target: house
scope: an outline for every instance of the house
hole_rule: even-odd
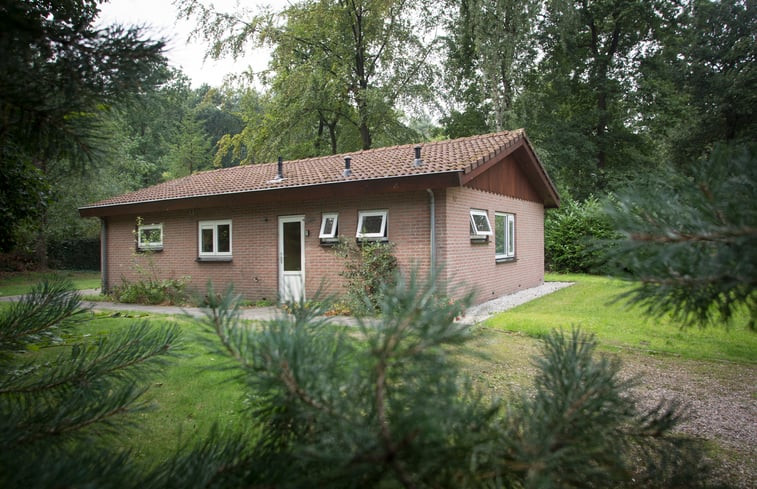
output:
[[[544,210],[559,205],[559,195],[522,129],[444,141],[381,148],[340,155],[206,171],[80,207],[80,216],[101,218],[102,278],[104,291],[123,280],[139,280],[138,268],[149,269],[162,278],[191,277],[192,285],[202,288],[209,279],[219,287],[233,282],[237,291],[250,300],[308,298],[321,287],[326,293],[343,294],[343,261],[332,246],[337,237],[364,242],[385,239],[396,244],[395,253],[401,268],[416,267],[422,274],[441,265],[446,283],[460,283],[476,291],[476,303],[544,283]]]

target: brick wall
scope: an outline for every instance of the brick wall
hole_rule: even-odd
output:
[[[447,281],[451,286],[449,294],[458,297],[471,288],[475,291],[474,301],[478,303],[520,290],[542,284],[544,277],[544,251],[543,233],[544,211],[542,204],[513,198],[470,188],[448,188],[438,200],[444,219],[438,223],[439,254],[444,265]],[[494,212],[511,213],[515,215],[516,252],[514,262],[495,263],[495,246],[493,237],[486,242],[475,242],[470,240],[469,221],[471,208],[486,210],[493,229],[495,225]]]
[[[328,294],[343,294],[342,261],[333,248],[321,246],[318,236],[322,213],[339,212],[338,233],[351,241],[355,237],[358,210],[388,209],[388,239],[397,244],[396,255],[403,270],[415,267],[422,274],[428,273],[430,265],[429,195],[424,191],[345,199],[264,205],[248,208],[231,206],[220,209],[198,209],[140,216],[144,224],[164,223],[163,251],[151,253],[137,253],[135,245],[136,216],[108,218],[107,257],[108,287],[120,284],[122,277],[131,280],[154,276],[160,278],[191,277],[190,286],[203,290],[207,281],[212,280],[218,290],[230,282],[246,298],[254,301],[264,299],[275,301],[278,295],[278,216],[305,215],[305,262],[306,296],[311,299],[318,289]],[[458,286],[476,289],[475,302],[482,302],[501,295],[543,283],[543,206],[539,203],[529,202],[469,188],[451,188],[435,191],[437,235],[437,263],[443,267],[450,294],[460,297],[465,289]],[[493,227],[495,210],[516,215],[516,261],[495,264],[493,238],[486,243],[472,243],[469,237],[469,208],[486,209]],[[232,219],[232,262],[198,262],[198,220]]]
[[[322,213],[339,212],[339,234],[354,241],[359,210],[387,209],[388,239],[399,244],[396,254],[402,268],[417,266],[422,273],[427,273],[429,266],[429,220],[428,195],[424,192],[411,192],[361,198],[265,205],[258,205],[253,208],[234,207],[231,199],[229,208],[217,209],[198,209],[158,214],[147,214],[139,216],[144,224],[163,223],[163,251],[147,253],[138,253],[135,244],[136,216],[108,218],[107,287],[120,284],[122,279],[135,280],[151,276],[162,278],[191,277],[190,285],[203,290],[208,280],[212,280],[217,289],[233,282],[237,291],[250,300],[276,300],[278,295],[278,216],[305,215],[305,263],[306,297],[312,297],[318,289],[329,294],[344,294],[343,281],[339,274],[343,269],[342,259],[332,247],[322,247],[318,237]],[[232,219],[232,262],[198,262],[198,220]]]

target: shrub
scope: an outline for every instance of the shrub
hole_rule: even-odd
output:
[[[54,269],[79,270],[100,270],[100,242],[99,238],[72,238],[70,239],[52,239],[48,242],[47,247],[49,266]]]
[[[342,240],[336,249],[345,259],[345,269],[341,274],[347,281],[347,304],[350,310],[354,315],[358,316],[376,314],[379,310],[379,304],[384,288],[393,284],[397,265],[397,260],[393,253],[395,245],[390,242],[369,242],[358,245]]]
[[[569,272],[584,273],[598,270],[605,255],[605,247],[604,243],[617,237],[611,223],[598,199],[591,197],[582,202],[571,200],[564,201],[560,209],[551,210],[547,213],[545,224],[545,263],[547,270],[565,273]]]
[[[150,304],[166,304],[179,305],[187,303],[190,297],[187,287],[190,277],[183,277],[179,279],[147,279],[131,282],[123,278],[120,286],[114,286],[111,294],[116,301],[127,303]]]

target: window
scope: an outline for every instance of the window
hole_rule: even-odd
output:
[[[163,225],[162,224],[139,225],[137,230],[138,242],[138,250],[163,250]]]
[[[374,210],[372,211],[359,211],[356,237],[361,240],[366,239],[383,239],[387,237],[387,210]]]
[[[326,213],[322,215],[322,221],[319,234],[319,238],[322,240],[332,240],[336,239],[338,228],[338,213]]]
[[[512,260],[515,256],[515,215],[506,213],[495,213],[495,260]]]
[[[216,221],[200,221],[199,226],[199,257],[230,257],[232,249],[232,229],[231,220],[218,220]]]
[[[476,209],[470,209],[470,229],[471,239],[487,239],[487,237],[492,235],[492,231],[487,211]]]

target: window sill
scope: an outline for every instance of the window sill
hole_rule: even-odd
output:
[[[154,247],[139,247],[137,248],[137,252],[141,253],[154,252],[159,252],[164,250],[163,246],[156,246]]]
[[[502,257],[500,258],[495,258],[495,261],[497,264],[502,263],[506,263],[515,262],[518,260],[514,257]]]
[[[197,257],[196,261],[199,262],[231,262],[232,260],[232,256],[199,256],[201,257]]]
[[[387,242],[389,241],[387,237],[359,237],[355,239],[358,244],[362,244],[374,242]]]
[[[471,236],[470,239],[471,244],[488,244],[490,240],[488,236]]]
[[[325,247],[332,247],[338,245],[340,241],[339,238],[320,238],[319,242],[320,246]]]

